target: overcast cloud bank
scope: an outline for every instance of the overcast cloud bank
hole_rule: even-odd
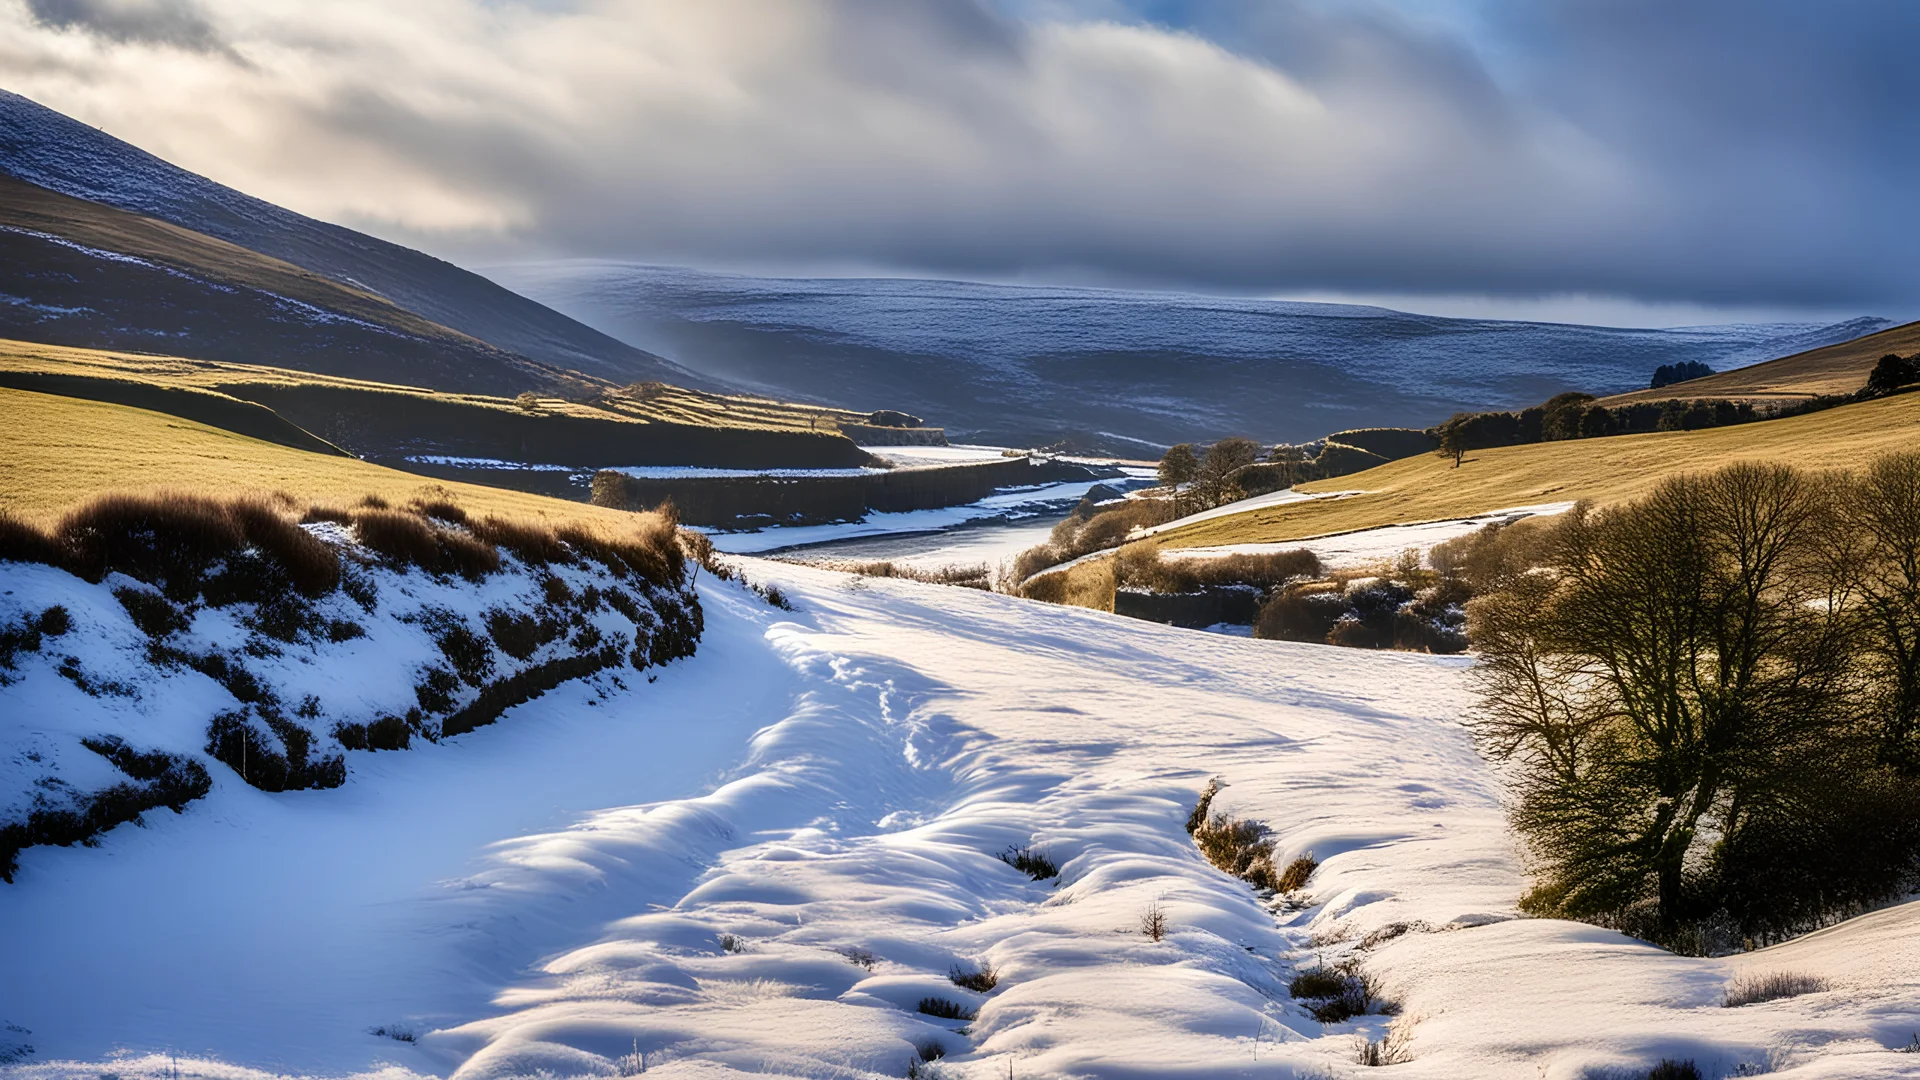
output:
[[[1920,163],[1909,61],[1920,41],[1920,7],[1895,2],[1769,3],[1566,0],[1417,6],[1277,0],[1267,3],[871,3],[858,0],[591,0],[538,4],[459,0],[306,4],[287,0],[0,0],[0,83],[226,183],[295,209],[458,257],[584,256],[768,267],[830,264],[975,277],[1072,278],[1226,291],[1542,296],[1567,293],[1665,303],[1909,311],[1920,302],[1920,275],[1909,249],[1920,215],[1908,189]]]

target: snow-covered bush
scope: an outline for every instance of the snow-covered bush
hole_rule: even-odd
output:
[[[701,632],[701,614],[670,517],[640,516],[631,536],[492,519],[475,521],[446,499],[394,509],[374,500],[350,510],[311,508],[299,516],[291,499],[215,500],[187,495],[101,497],[44,532],[13,519],[1,520],[0,714],[20,720],[0,727],[0,877],[11,880],[19,850],[33,845],[78,843],[162,805],[179,811],[226,775],[264,791],[332,788],[347,781],[350,752],[392,751],[470,731],[560,683],[625,666],[641,671],[692,654]]]

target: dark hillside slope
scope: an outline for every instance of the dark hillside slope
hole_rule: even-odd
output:
[[[275,364],[313,372],[430,387],[507,395],[581,379],[442,326],[369,293],[204,234],[56,192],[10,177],[0,176],[0,335],[78,347],[190,353],[206,359]]]
[[[607,336],[471,272],[425,254],[280,208],[194,174],[21,96],[0,89],[0,172],[61,192],[167,222],[221,239],[376,294],[429,320],[511,352],[620,383],[657,379],[682,385],[711,386],[713,381]]]

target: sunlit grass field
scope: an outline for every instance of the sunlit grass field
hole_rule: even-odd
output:
[[[1582,499],[1605,503],[1640,496],[1667,476],[1745,461],[1782,461],[1813,469],[1856,467],[1887,451],[1920,448],[1920,392],[1790,418],[1691,432],[1669,432],[1532,444],[1475,451],[1456,470],[1451,460],[1428,454],[1402,459],[1363,472],[1300,486],[1304,491],[1360,491],[1356,496],[1255,509],[1171,530],[1156,537],[1165,547],[1187,547],[1290,540],[1386,525],[1449,519],[1524,505]]]
[[[6,432],[0,444],[0,508],[43,525],[94,495],[110,492],[185,491],[216,496],[283,491],[302,502],[349,504],[370,493],[398,503],[428,491],[447,492],[470,512],[542,520],[555,524],[575,522],[618,529],[632,519],[631,513],[487,486],[435,481],[351,458],[298,450],[156,412],[110,404],[0,388],[0,425]]]
[[[288,386],[325,387],[370,393],[419,395],[474,407],[512,412],[527,410],[517,399],[438,391],[302,372],[284,368],[60,346],[0,339],[0,373],[17,372],[136,382],[165,388],[227,393],[244,398],[246,386]],[[589,402],[539,395],[528,403],[538,415],[636,423],[663,422],[732,429],[837,432],[841,423],[864,422],[866,415],[845,410],[738,395],[722,395],[653,383],[640,390],[606,387],[599,399]]]

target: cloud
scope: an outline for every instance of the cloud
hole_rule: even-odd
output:
[[[40,26],[58,30],[81,30],[115,43],[148,43],[208,52],[221,50],[222,45],[209,22],[191,0],[26,0],[27,11]]]
[[[1917,164],[1903,66],[1920,42],[1920,10],[1895,0],[1807,5],[1726,0],[1498,0],[1450,6],[1294,0],[1129,4],[1120,0],[878,3],[864,0],[573,0],[569,2],[204,0],[201,9],[88,0],[0,1],[0,81],[201,172],[303,211],[462,256],[574,255],[768,267],[829,265],[975,276],[1065,277],[1227,290],[1611,296],[1652,302],[1910,307],[1920,301],[1920,270],[1907,247],[1920,215],[1904,188]],[[183,52],[180,40],[95,16],[84,48],[43,11],[58,2],[64,12],[183,12],[218,30],[232,54]]]

